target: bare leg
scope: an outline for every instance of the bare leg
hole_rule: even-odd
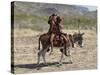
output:
[[[50,40],[51,45],[51,49],[50,56],[52,54],[53,50],[53,44],[54,36],[55,36],[52,32]]]
[[[62,36],[69,44],[69,47],[74,47],[73,40],[68,37],[70,36],[66,37],[63,33]]]
[[[61,35],[64,39],[66,43],[68,40],[65,35],[61,34],[63,35]]]

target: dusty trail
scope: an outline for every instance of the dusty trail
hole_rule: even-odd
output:
[[[43,33],[39,32],[34,32],[33,34],[33,31],[26,32],[22,33],[24,32],[15,32],[14,39],[14,46],[15,44],[14,51],[14,55],[15,55],[14,57],[15,73],[26,73],[39,72],[43,72],[60,71],[74,70],[89,69],[96,69],[97,67],[97,51],[96,46],[97,48],[96,32],[91,30],[83,30],[81,31],[85,33],[84,38],[84,47],[82,48],[76,47],[72,49],[71,50],[72,55],[73,59],[73,63],[72,64],[68,63],[68,60],[69,58],[64,57],[63,61],[63,65],[59,67],[58,68],[57,64],[60,58],[61,53],[60,53],[59,49],[55,48],[54,47],[54,51],[53,55],[49,56],[48,52],[46,55],[46,60],[48,64],[49,65],[44,65],[41,60],[41,62],[40,68],[38,71],[37,68],[36,64],[37,60],[37,55],[38,39],[38,35]],[[76,30],[64,30],[68,33],[72,33],[71,34]]]

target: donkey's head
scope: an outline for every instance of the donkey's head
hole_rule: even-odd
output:
[[[83,35],[86,33],[79,33],[81,32],[76,33],[76,31],[73,35],[73,37],[74,43],[78,42],[77,43],[82,49],[83,45]]]

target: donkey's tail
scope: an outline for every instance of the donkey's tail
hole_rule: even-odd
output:
[[[41,37],[39,37],[38,44],[38,50],[40,50],[40,41]]]

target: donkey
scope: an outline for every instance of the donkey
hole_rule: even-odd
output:
[[[68,56],[72,57],[71,56],[70,51],[69,49],[70,45],[71,42],[73,47],[74,46],[72,38],[72,35],[66,35],[67,41],[61,36],[60,43],[60,44],[59,46],[59,41],[56,40],[56,36],[55,39],[53,41],[53,46],[56,47],[62,47],[60,50],[62,54],[61,57],[60,61],[59,62],[60,65],[62,63],[63,55]],[[38,56],[38,60],[37,64],[41,63],[40,62],[40,56],[42,56],[45,64],[46,64],[45,55],[47,51],[49,51],[50,46],[51,48],[50,38],[50,34],[42,34],[39,38],[39,42],[38,40],[39,44],[38,49],[39,49]],[[40,51],[40,43],[41,41],[42,48]],[[70,62],[72,62],[72,59],[70,59]]]
[[[80,33],[80,31],[77,33],[76,31],[73,35],[73,39],[74,43],[77,43],[79,47],[81,47],[82,49],[83,45],[83,35],[86,33]]]

